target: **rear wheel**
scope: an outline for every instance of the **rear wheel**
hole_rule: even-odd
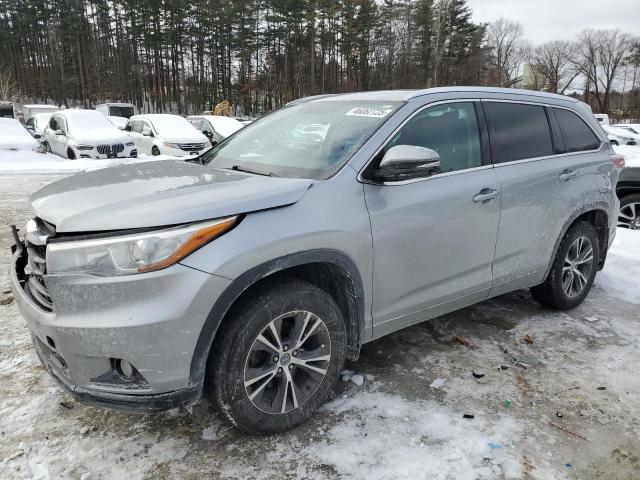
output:
[[[153,146],[151,152],[153,156],[158,156],[160,155],[160,151],[158,147],[157,146]]]
[[[589,222],[578,222],[569,229],[561,242],[551,269],[544,283],[531,289],[533,297],[543,305],[562,310],[567,310],[577,306],[587,297],[595,278],[599,256],[599,247],[597,235],[595,229]]]
[[[341,312],[332,297],[316,286],[299,280],[291,280],[261,289],[227,319],[213,347],[207,370],[206,389],[208,397],[217,404],[219,411],[233,424],[247,433],[256,434],[283,432],[309,419],[318,407],[329,399],[343,365],[346,352],[346,334]]]
[[[623,197],[620,201],[620,207],[617,226],[620,227],[636,230],[640,230],[640,194],[634,194]]]

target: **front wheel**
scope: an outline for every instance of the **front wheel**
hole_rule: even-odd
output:
[[[207,395],[229,421],[243,431],[253,434],[276,433],[286,431],[310,418],[319,406],[329,399],[343,365],[346,353],[346,330],[340,310],[333,298],[320,288],[301,280],[291,280],[261,289],[227,318],[213,346],[207,370],[206,387]]]
[[[153,156],[159,156],[161,152],[157,146],[153,146],[151,152]]]
[[[598,239],[595,228],[589,223],[582,221],[575,224],[568,230],[560,244],[551,269],[544,283],[531,289],[533,297],[541,304],[561,310],[571,309],[579,305],[587,296],[592,286],[596,273],[598,260],[600,256]]]

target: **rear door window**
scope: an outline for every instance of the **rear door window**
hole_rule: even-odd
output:
[[[544,106],[503,102],[489,102],[483,102],[491,142],[493,162],[500,163],[547,156],[554,154],[552,139],[546,112]]]
[[[565,147],[567,152],[576,152],[594,150],[598,149],[601,143],[597,136],[581,118],[573,112],[563,109],[553,108],[564,139]]]

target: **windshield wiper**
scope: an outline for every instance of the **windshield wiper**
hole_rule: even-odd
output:
[[[275,176],[278,176],[271,172],[263,172],[246,168],[247,167],[242,167],[239,165],[232,165],[231,170],[237,171],[254,174],[266,176],[277,177]]]

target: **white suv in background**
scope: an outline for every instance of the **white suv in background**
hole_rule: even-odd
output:
[[[185,118],[170,114],[149,114],[132,116],[125,129],[133,137],[139,153],[154,155],[186,156],[190,155],[197,156],[204,150],[211,147],[209,139],[190,124]]]
[[[102,113],[92,110],[71,109],[54,113],[44,131],[42,142],[46,150],[68,159],[86,158],[97,159],[137,157],[137,150],[131,136],[115,127]]]

